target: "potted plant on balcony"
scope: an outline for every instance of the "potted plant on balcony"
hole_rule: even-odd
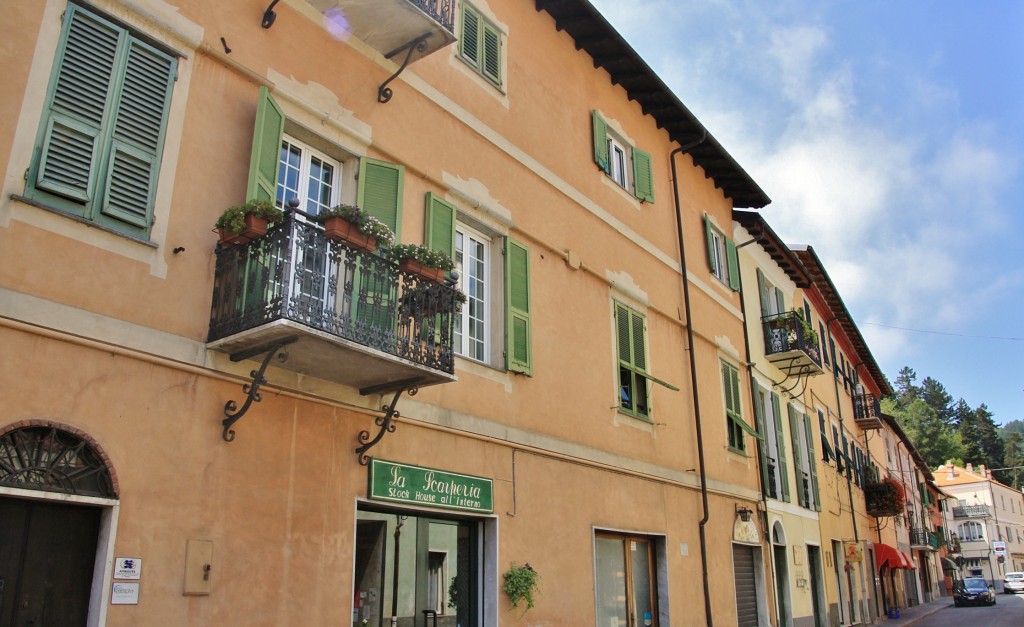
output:
[[[361,208],[354,205],[340,204],[318,215],[315,219],[323,224],[326,237],[334,241],[342,241],[359,250],[370,252],[374,251],[379,246],[390,246],[394,240],[394,234],[387,225]]]
[[[451,258],[442,251],[415,244],[400,244],[389,248],[389,257],[399,264],[400,270],[410,272],[430,281],[439,282],[443,280],[445,273],[453,269],[454,264]]]
[[[253,199],[240,205],[232,206],[223,212],[214,225],[220,236],[220,244],[225,247],[241,245],[265,234],[270,225],[283,221],[283,212],[271,201]]]

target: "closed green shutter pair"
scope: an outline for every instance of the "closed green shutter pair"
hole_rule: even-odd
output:
[[[505,312],[506,368],[510,371],[532,376],[532,356],[529,251],[527,247],[511,238],[504,237]],[[457,212],[453,205],[432,193],[426,195],[425,243],[428,247],[443,251],[454,259]]]
[[[802,415],[808,455],[810,480],[811,486],[811,494],[813,498],[813,509],[816,511],[821,511],[821,504],[819,484],[817,470],[817,464],[814,445],[813,431],[810,417],[806,414]]]
[[[650,154],[631,146],[630,148],[634,190],[633,195],[643,202],[654,203],[652,163]],[[607,174],[611,174],[611,168],[608,144],[608,128],[606,122],[597,110],[592,110],[592,123],[594,160],[598,167]]]
[[[53,195],[46,198],[62,209],[135,236],[146,237],[153,220],[153,206],[173,83],[176,77],[177,59],[131,35],[128,31],[72,3],[66,12],[40,133],[38,160],[31,166],[29,195],[38,190]]]
[[[772,391],[771,396],[775,429],[775,435],[777,450],[779,471],[780,470],[782,500],[786,502],[790,501],[788,469],[785,440],[783,433],[780,400],[777,394]]]
[[[738,254],[735,242],[724,234],[718,233],[725,243],[725,271],[729,287],[734,291],[739,291],[741,287],[740,282]],[[709,216],[705,213],[704,220],[709,269],[714,273],[716,264],[714,237],[716,230]],[[763,285],[763,274],[758,275]],[[762,300],[762,310],[767,300]]]
[[[482,75],[497,86],[501,86],[501,34],[499,30],[485,19],[481,14],[468,4],[462,3],[461,37],[459,41],[460,53],[475,66]]]

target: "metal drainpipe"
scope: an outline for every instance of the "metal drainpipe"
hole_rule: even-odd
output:
[[[699,523],[699,538],[702,568],[703,594],[707,627],[713,627],[713,619],[709,583],[706,535],[705,527],[709,519],[709,508],[702,431],[694,349],[694,339],[687,272],[677,171],[675,158],[678,154],[686,152],[703,143],[708,135],[706,129],[702,129],[701,138],[674,149],[670,154],[671,170],[682,278],[686,324],[695,424],[703,515]]]

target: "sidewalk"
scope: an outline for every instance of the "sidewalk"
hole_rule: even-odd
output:
[[[940,597],[939,599],[912,607],[900,609],[901,617],[898,619],[888,619],[884,618],[880,619],[878,624],[888,627],[902,627],[912,625],[925,618],[947,607],[953,607],[953,597]]]

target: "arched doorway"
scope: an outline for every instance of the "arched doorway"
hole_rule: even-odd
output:
[[[97,571],[102,577],[102,559],[97,559],[97,546],[104,529],[105,505],[117,502],[116,480],[101,449],[85,435],[62,425],[35,421],[8,426],[0,432],[0,535],[4,540],[0,545],[0,625],[74,626],[88,624]]]
[[[775,564],[776,592],[779,625],[784,627],[792,624],[792,606],[789,582],[789,566],[787,553],[786,534],[781,522],[776,520],[772,527],[772,534],[773,556]]]

